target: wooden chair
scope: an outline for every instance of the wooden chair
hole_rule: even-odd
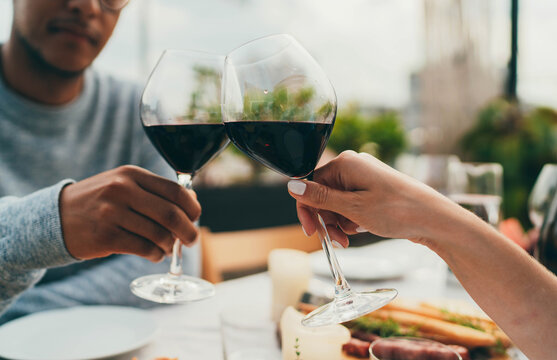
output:
[[[316,234],[308,238],[303,232],[300,225],[289,225],[259,229],[212,233],[207,227],[201,227],[202,278],[214,283],[223,281],[223,273],[235,273],[257,269],[265,269],[267,264],[267,258],[271,250],[278,248],[291,248],[309,252],[321,249],[321,244]]]

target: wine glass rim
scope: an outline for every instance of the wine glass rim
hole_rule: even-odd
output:
[[[166,54],[181,54],[179,53],[188,54],[195,54],[213,57],[219,57],[223,59],[227,56],[226,55],[200,50],[187,48],[183,49],[173,48],[167,48],[163,50],[161,54],[161,58]]]
[[[236,54],[242,50],[247,48],[255,43],[259,42],[262,40],[276,38],[286,38],[288,41],[284,46],[277,50],[273,52],[273,55],[277,54],[281,52],[293,44],[300,44],[292,35],[284,33],[275,33],[277,34],[272,34],[259,37],[246,42],[235,48],[226,55],[225,59],[225,63],[231,63],[230,59]],[[258,59],[251,62],[245,62],[241,65],[252,65],[264,60],[265,59]]]
[[[156,71],[159,66],[166,57],[174,54],[190,54],[199,55],[200,57],[211,58],[218,58],[222,61],[221,66],[221,70],[224,70],[224,65],[225,55],[203,51],[190,49],[165,48],[161,53],[155,64],[151,70],[146,83],[147,84],[150,82],[152,77]],[[145,92],[146,86],[143,91],[143,93]]]
[[[496,162],[490,162],[472,161],[464,161],[460,163],[464,164],[462,165],[473,166],[497,166],[497,167],[501,166],[501,164]]]
[[[479,171],[480,170],[484,170],[484,171],[488,169],[494,171],[498,173],[502,173],[503,172],[503,168],[501,164],[496,162],[459,162],[454,165],[466,169],[470,170],[475,169]]]

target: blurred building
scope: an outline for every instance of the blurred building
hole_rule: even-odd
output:
[[[492,7],[489,1],[477,0],[423,0],[424,14],[425,39],[424,43],[425,61],[424,67],[411,78],[411,85],[413,97],[410,113],[416,118],[414,122],[421,128],[421,138],[417,140],[421,151],[432,153],[453,153],[460,138],[473,125],[478,109],[490,99],[501,94],[504,75],[501,65],[491,56],[493,20]]]

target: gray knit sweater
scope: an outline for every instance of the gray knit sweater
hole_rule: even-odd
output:
[[[60,191],[67,184],[124,164],[135,164],[172,179],[176,176],[149,142],[142,129],[138,113],[139,88],[99,74],[92,70],[87,70],[82,94],[71,103],[63,106],[44,106],[28,100],[14,93],[0,77],[0,315],[0,323],[28,313],[45,309],[83,304],[112,304],[149,306],[129,293],[128,283],[136,276],[168,270],[168,261],[157,265],[136,256],[114,256],[92,266],[87,262],[79,262],[68,253],[63,242],[58,204]],[[184,249],[184,272],[193,274],[198,267],[197,250]],[[45,269],[73,264],[70,268],[58,272],[50,282],[40,286],[33,286],[45,275]]]

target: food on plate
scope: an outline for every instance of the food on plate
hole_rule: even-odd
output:
[[[470,360],[467,350],[463,347],[450,345],[445,345],[438,342],[426,339],[404,337],[400,338],[394,337],[386,338],[373,342],[370,348],[370,353],[381,359],[402,360],[419,360],[423,359],[434,360]]]
[[[365,316],[343,324],[350,330],[352,338],[343,348],[344,352],[354,358],[369,358],[369,346],[374,340],[385,337],[400,336],[421,338],[433,340],[448,345],[460,354],[463,360],[496,359],[500,360],[507,359],[506,351],[512,344],[507,335],[490,319],[484,313],[473,313],[464,309],[456,309],[453,303],[448,302],[442,306],[429,303],[395,301]],[[313,310],[316,306],[309,304],[300,304],[299,309],[305,313]],[[432,356],[431,359],[444,359],[441,353],[438,357]],[[436,352],[436,349],[427,348],[426,352]],[[407,350],[415,354],[422,350]],[[392,346],[406,346],[396,344]]]

